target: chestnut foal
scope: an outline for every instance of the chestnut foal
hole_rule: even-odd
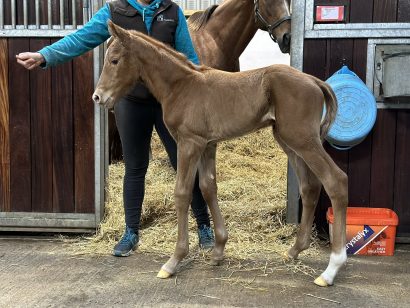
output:
[[[175,197],[178,226],[178,238],[174,254],[161,268],[158,277],[167,278],[176,272],[178,264],[188,253],[188,208],[191,201],[195,172],[199,170],[201,190],[211,212],[215,228],[215,244],[212,257],[214,265],[222,262],[224,249],[228,237],[223,218],[218,205],[215,164],[217,142],[241,136],[267,126],[271,126],[276,139],[287,155],[297,175],[303,204],[302,220],[295,244],[287,252],[286,257],[296,258],[301,251],[309,247],[310,235],[316,205],[322,184],[330,198],[335,216],[333,228],[333,244],[328,267],[315,281],[316,285],[327,286],[332,284],[337,273],[347,259],[345,247],[347,194],[347,176],[337,166],[323,148],[322,141],[336,115],[337,106],[334,94],[327,84],[316,78],[284,65],[277,65],[249,71],[231,73],[192,64],[181,54],[153,39],[135,31],[127,31],[109,22],[109,28],[114,39],[107,51],[103,70],[93,96],[94,102],[110,109],[138,81],[142,80],[162,105],[165,123],[178,144],[178,155]],[[322,119],[324,104],[327,112]]]

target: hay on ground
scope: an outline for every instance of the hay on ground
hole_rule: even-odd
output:
[[[244,259],[271,259],[280,256],[293,242],[297,227],[285,223],[287,172],[287,157],[274,140],[270,129],[265,129],[233,141],[224,142],[218,145],[217,164],[218,199],[227,226],[229,237],[225,254],[227,258]],[[158,136],[154,135],[152,146],[153,159],[150,164],[146,180],[146,192],[142,215],[139,252],[151,252],[169,255],[174,251],[177,236],[176,215],[173,196],[175,173],[169,164],[168,159]],[[105,217],[96,235],[85,244],[77,245],[77,252],[82,253],[94,253],[110,254],[115,243],[121,236],[124,229],[124,218],[122,196],[122,186],[124,171],[124,163],[110,164],[107,191],[107,201],[105,207]],[[197,246],[196,224],[191,214],[189,222],[190,230],[190,248]]]

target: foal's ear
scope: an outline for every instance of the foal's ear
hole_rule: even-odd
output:
[[[130,37],[128,32],[119,26],[115,25],[110,19],[108,22],[108,27],[109,31],[113,37],[117,39],[125,46],[128,45],[125,43],[127,43]]]

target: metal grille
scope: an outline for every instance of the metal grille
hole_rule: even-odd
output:
[[[109,0],[104,1],[102,0],[0,0],[0,37],[62,37],[80,28],[89,20],[91,12],[96,10],[105,2],[109,2]],[[221,3],[224,0],[172,0],[176,3],[184,10],[203,10],[212,5]]]
[[[212,5],[221,3],[224,0],[172,0],[176,3],[184,10],[203,10],[207,8]]]
[[[89,18],[89,14],[90,0],[0,0],[0,36],[63,36],[77,29],[87,22]]]

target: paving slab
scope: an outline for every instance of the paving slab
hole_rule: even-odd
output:
[[[67,243],[51,238],[4,236],[0,236],[0,307],[316,307],[410,307],[410,245],[396,245],[396,252],[394,257],[350,257],[346,266],[340,273],[333,287],[321,288],[314,285],[312,277],[301,272],[294,273],[280,264],[276,266],[270,264],[268,271],[263,269],[263,264],[270,260],[226,260],[223,265],[215,267],[199,261],[187,262],[173,279],[163,280],[156,278],[156,274],[166,257],[147,253],[136,253],[127,258],[118,258],[111,256],[73,255],[67,247]],[[302,259],[303,263],[315,269],[318,273],[326,267],[329,249],[323,247],[323,254],[315,260],[307,256]],[[241,271],[237,264],[244,264]],[[255,264],[254,268],[248,264]]]

